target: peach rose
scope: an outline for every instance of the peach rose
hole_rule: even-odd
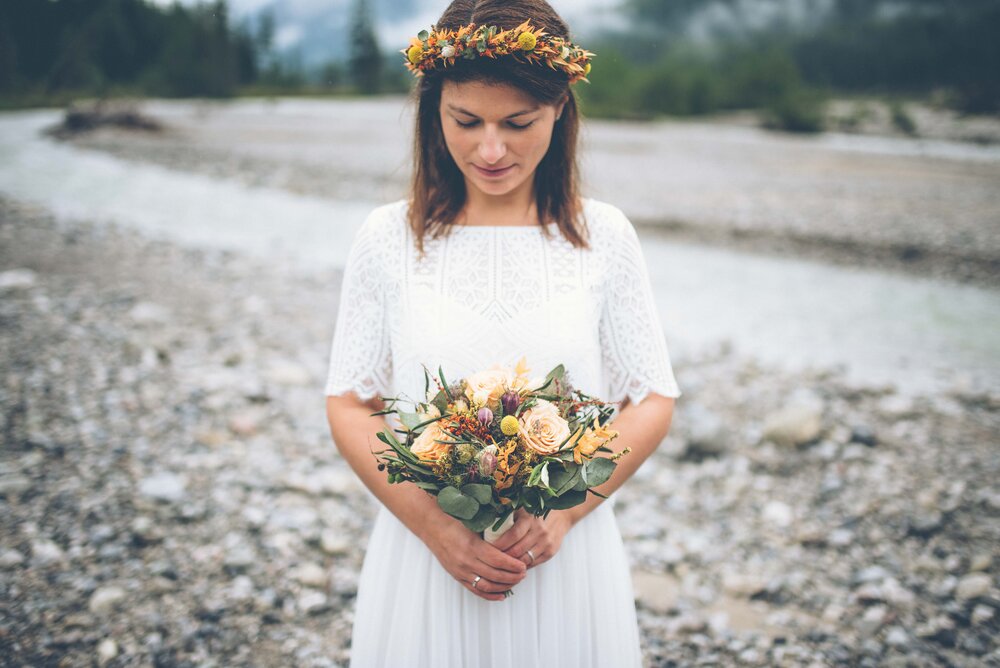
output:
[[[435,462],[445,455],[449,453],[453,445],[450,441],[452,436],[446,433],[440,426],[440,420],[427,425],[414,441],[411,447],[411,452],[421,460]]]
[[[493,364],[490,368],[474,373],[467,378],[466,396],[475,404],[482,406],[497,402],[506,389],[510,387],[514,379],[514,374],[510,369],[499,364]]]
[[[569,426],[566,420],[559,415],[556,405],[550,402],[538,399],[535,405],[522,413],[521,418],[521,427],[519,433],[527,446],[539,453],[545,455],[554,454],[570,434]]]

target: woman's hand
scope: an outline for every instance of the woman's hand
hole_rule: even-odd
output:
[[[555,510],[551,511],[545,520],[519,508],[514,514],[514,524],[492,545],[507,554],[518,559],[528,567],[536,566],[552,558],[558,551],[565,535],[574,524],[568,512]]]
[[[525,564],[487,542],[452,517],[452,521],[443,523],[427,537],[426,543],[445,569],[469,591],[486,600],[499,601],[506,598],[503,592],[509,590],[526,576]],[[472,586],[477,575],[481,578]]]

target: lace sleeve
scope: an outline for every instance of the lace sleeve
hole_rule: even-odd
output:
[[[634,226],[620,209],[614,209],[617,225],[616,241],[611,246],[602,313],[599,328],[605,372],[609,381],[610,401],[620,402],[627,396],[632,404],[637,404],[651,392],[670,397],[678,397],[682,394],[675,379],[663,330],[655,302],[647,267]]]
[[[379,242],[378,230],[380,218],[377,210],[370,214],[353,239],[344,270],[332,344],[325,392],[327,396],[353,391],[363,401],[378,395],[386,395],[389,391],[392,368],[389,328],[386,320],[384,271],[380,251],[385,245]]]

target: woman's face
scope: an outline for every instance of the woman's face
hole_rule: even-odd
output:
[[[440,116],[445,142],[454,161],[465,177],[467,188],[475,188],[485,194],[495,196],[505,195],[518,189],[532,187],[534,171],[549,148],[556,118],[561,115],[565,100],[556,105],[541,105],[526,93],[512,86],[473,81],[460,83],[444,81],[441,93]]]

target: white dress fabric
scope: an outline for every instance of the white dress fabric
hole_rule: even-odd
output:
[[[635,228],[618,207],[585,197],[584,208],[592,248],[576,249],[550,224],[548,238],[541,227],[458,226],[442,239],[425,239],[426,257],[419,259],[406,219],[405,199],[375,208],[356,234],[346,264],[331,351],[326,395],[353,391],[361,398],[404,395],[421,401],[424,391],[423,364],[432,371],[441,366],[450,381],[497,363],[513,365],[524,355],[534,377],[562,362],[575,387],[608,401],[637,403],[651,391],[671,398],[680,396]],[[640,643],[628,560],[613,510],[614,495],[578,522],[566,535],[556,556],[531,569],[505,601],[486,601],[469,592],[442,567],[431,551],[384,506],[378,510],[359,580],[351,649],[352,668],[593,668],[642,666]]]

